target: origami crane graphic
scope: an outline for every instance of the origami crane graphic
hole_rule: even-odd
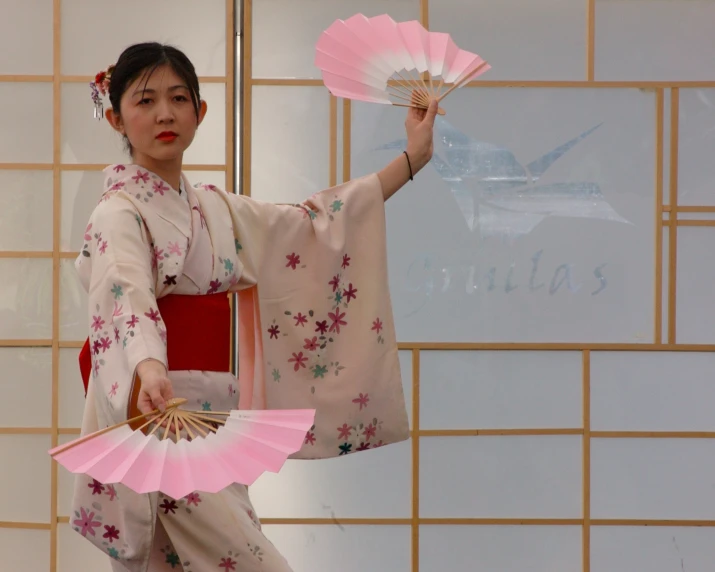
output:
[[[545,183],[541,181],[548,169],[571,149],[599,128],[602,124],[593,127],[524,166],[519,163],[512,151],[486,142],[478,141],[461,132],[442,117],[438,117],[435,126],[435,150],[430,164],[448,186],[470,230],[479,232],[483,238],[496,237],[511,239],[528,234],[545,219],[550,216],[600,219],[629,224],[633,224],[621,216],[608,204],[597,182],[567,182]],[[401,139],[380,146],[375,149],[405,149],[407,140]]]

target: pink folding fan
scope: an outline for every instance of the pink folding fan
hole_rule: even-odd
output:
[[[334,96],[348,99],[407,107],[427,107],[431,98],[441,101],[451,92],[490,69],[490,65],[477,55],[458,48],[448,34],[428,31],[417,21],[396,23],[388,14],[369,18],[358,14],[346,20],[337,20],[321,34],[316,46],[315,65],[321,70],[324,84]]]
[[[307,432],[314,424],[315,410],[233,410],[229,412],[189,411],[177,408],[186,403],[185,399],[178,398],[170,401],[164,413],[156,411],[95,432],[50,450],[50,455],[72,473],[85,474],[104,484],[121,483],[138,493],[161,492],[177,500],[194,491],[217,492],[233,483],[250,485],[265,471],[278,472],[289,456],[301,449]],[[147,418],[146,424],[133,431],[128,425]]]

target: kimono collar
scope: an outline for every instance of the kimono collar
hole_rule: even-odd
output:
[[[112,191],[122,192],[131,198],[140,212],[148,208],[159,216],[172,224],[187,238],[191,238],[191,213],[186,201],[177,190],[156,174],[142,167],[132,164],[117,164],[105,167],[105,193]],[[186,190],[190,185],[182,172],[181,179]]]

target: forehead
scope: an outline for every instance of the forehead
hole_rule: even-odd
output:
[[[179,85],[186,86],[186,82],[168,65],[163,65],[154,69],[150,68],[141,73],[130,85],[126,92],[130,97],[137,92],[141,93],[144,89],[158,92],[165,91],[171,88]]]

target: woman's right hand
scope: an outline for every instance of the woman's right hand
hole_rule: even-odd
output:
[[[141,381],[141,385],[137,402],[137,407],[142,414],[147,414],[157,409],[162,412],[164,412],[168,400],[174,398],[173,388],[165,367],[161,362],[153,359],[148,359],[137,365],[137,374]]]

